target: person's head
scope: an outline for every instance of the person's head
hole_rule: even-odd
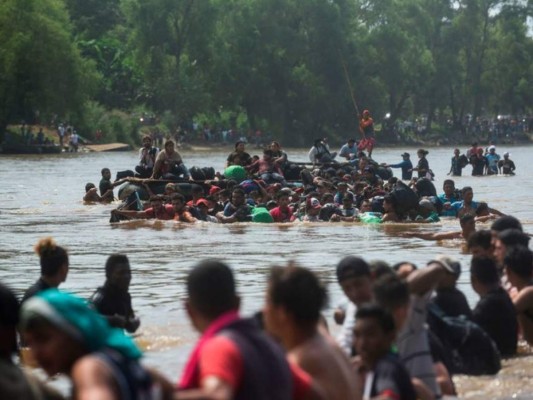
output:
[[[286,192],[280,191],[277,195],[276,197],[277,201],[277,205],[282,208],[287,208],[290,203],[290,197]]]
[[[487,289],[495,287],[499,285],[500,279],[497,266],[493,259],[486,257],[474,257],[471,261],[471,266],[470,270],[471,282],[473,288],[476,293],[481,294],[485,293]]]
[[[395,212],[396,206],[396,198],[391,195],[385,195],[383,201],[383,208],[385,212],[386,213]]]
[[[158,211],[162,209],[163,208],[163,204],[165,199],[163,195],[154,195],[149,198],[150,203],[150,207],[153,208],[154,211]]]
[[[53,289],[41,292],[24,302],[20,315],[20,332],[36,360],[49,376],[53,376],[59,373],[69,374],[76,361],[87,354],[100,351],[107,348],[117,351],[127,359],[140,359],[141,353],[131,338],[125,335],[121,329],[111,328],[106,319],[95,310],[89,307],[86,301],[73,295]]]
[[[370,117],[370,113],[369,110],[364,110],[362,114],[363,118],[368,118]]]
[[[143,147],[148,148],[150,148],[152,145],[152,138],[150,136],[146,135],[144,137],[143,135],[142,141]]]
[[[509,158],[510,154],[509,152],[505,152],[503,155],[504,159],[507,160]]]
[[[467,234],[465,236],[469,237],[473,232],[475,232],[476,227],[475,223],[475,219],[474,215],[470,214],[464,214],[464,215],[460,217],[460,224],[462,231]]]
[[[331,193],[324,193],[321,197],[321,204],[323,205],[327,204],[335,202],[334,201],[334,195]]]
[[[270,146],[271,149],[276,152],[280,150],[281,150],[281,146],[279,142],[275,141],[272,141],[271,145]]]
[[[107,260],[105,266],[105,272],[107,283],[108,283],[122,291],[127,292],[131,281],[131,273],[130,264],[127,256],[123,254],[112,254]]]
[[[525,234],[521,231],[517,229],[508,229],[498,233],[496,240],[494,242],[494,254],[495,258],[499,265],[503,265],[505,255],[508,248],[518,245],[528,247],[530,238],[529,235]]]
[[[419,214],[425,218],[427,218],[431,213],[436,211],[436,208],[432,201],[427,198],[423,198],[423,199],[419,201],[419,209],[418,207]]]
[[[489,149],[489,153],[491,154],[495,154],[496,149],[495,146],[490,146]]]
[[[429,152],[427,150],[423,149],[419,149],[417,152],[417,154],[419,158],[423,158],[429,154]]]
[[[171,198],[171,203],[175,211],[179,211],[184,207],[185,203],[185,198],[182,194],[178,193],[175,193]]]
[[[337,280],[347,298],[357,306],[372,300],[371,281],[371,273],[370,268],[367,262],[361,258],[353,256],[346,256],[337,264],[336,271]]]
[[[166,195],[170,196],[178,191],[176,184],[168,182],[165,186],[164,191]]]
[[[360,207],[360,211],[361,213],[370,212],[372,211],[372,205],[370,200],[366,199],[362,201]]]
[[[503,263],[508,277],[511,284],[515,287],[523,286],[524,284],[529,284],[533,277],[533,252],[524,246],[518,245],[517,246],[513,246],[508,249],[505,255]]]
[[[164,145],[165,151],[168,153],[173,153],[175,148],[175,143],[171,140],[167,140]]]
[[[350,193],[345,193],[343,197],[342,198],[342,202],[343,208],[348,209],[354,208],[353,207],[354,198],[353,195]]]
[[[396,328],[399,332],[403,326],[408,316],[410,300],[409,288],[405,280],[403,280],[395,274],[385,274],[376,280],[373,285],[373,294],[375,302],[391,314],[394,319]]]
[[[372,369],[380,359],[388,353],[395,338],[396,328],[392,315],[383,308],[375,304],[365,304],[357,308],[355,325],[354,327],[353,344],[356,350],[357,354],[361,356],[364,364]]]
[[[202,215],[207,215],[210,208],[210,204],[208,200],[203,198],[201,198],[196,202],[196,206],[199,211]]]
[[[69,268],[69,258],[66,250],[56,244],[54,240],[50,237],[40,239],[34,248],[40,259],[41,272],[41,276],[44,277],[53,282],[49,282],[59,285],[60,283],[65,281],[67,277]]]
[[[486,216],[490,215],[490,210],[487,203],[485,202],[480,202],[479,201],[478,206],[475,212],[476,216]]]
[[[502,216],[493,222],[490,229],[493,237],[494,242],[497,237],[498,233],[508,229],[517,229],[523,231],[522,225],[517,218],[510,215]]]
[[[460,150],[457,148],[454,149],[454,154],[455,156],[459,156],[460,154]]]
[[[443,183],[443,190],[446,195],[447,196],[451,196],[455,191],[455,183],[454,181],[450,179],[446,179]]]
[[[347,141],[347,143],[349,147],[353,147],[355,143],[355,139],[351,138],[350,137]]]
[[[246,196],[245,198],[245,193],[242,189],[238,188],[235,188],[232,192],[231,197],[231,201],[234,206],[238,207],[245,204]]]
[[[466,204],[470,204],[472,202],[473,196],[474,196],[472,187],[468,186],[466,186],[462,188],[462,197],[464,201]]]
[[[472,255],[472,257],[485,257],[494,258],[494,249],[492,243],[492,236],[490,230],[481,230],[472,233],[469,237],[467,242],[467,246],[468,250]]]
[[[273,151],[270,149],[264,149],[263,154],[263,159],[267,161],[272,159],[273,157]]]
[[[307,269],[290,264],[286,267],[273,267],[268,278],[267,296],[263,313],[267,330],[276,337],[280,338],[283,330],[291,326],[308,331],[315,329],[320,319],[320,313],[327,300],[327,293],[325,288],[314,273]]]
[[[240,303],[239,297],[237,296],[234,278],[232,271],[226,264],[219,260],[213,259],[208,259],[200,262],[189,272],[186,283],[187,287],[187,295],[186,308],[189,316],[194,326],[198,331],[202,332],[208,327],[211,322],[227,312],[238,310]]]
[[[226,203],[230,198],[230,193],[227,189],[223,189],[217,192],[218,196],[218,200],[223,203]]]
[[[193,185],[192,187],[191,194],[193,198],[194,199],[198,199],[203,197],[204,195],[204,188],[199,185]]]
[[[405,152],[402,154],[401,155],[404,160],[406,160],[410,159],[410,154],[406,152]]]
[[[315,216],[319,215],[322,206],[320,202],[317,198],[311,197],[313,198],[309,198],[306,202],[306,214],[311,216]]]
[[[103,178],[108,180],[111,179],[111,172],[109,168],[103,168],[101,171],[101,175]]]
[[[369,263],[369,264],[371,275],[372,282],[378,279],[383,276],[390,274],[394,275],[395,273],[391,267],[386,261],[380,260],[374,260]]]
[[[4,359],[11,360],[11,356],[17,351],[17,339],[16,330],[19,320],[19,304],[13,292],[7,287],[0,283],[0,359]]]
[[[235,150],[239,152],[244,152],[245,148],[245,143],[242,141],[237,141],[235,144]]]
[[[460,262],[450,257],[444,256],[440,256],[440,260],[444,262],[449,266],[450,266],[454,273],[445,274],[437,284],[437,289],[450,289],[455,287],[460,276],[462,271],[462,268]]]
[[[402,261],[392,265],[391,269],[402,279],[406,279],[409,275],[418,269],[418,268],[414,263],[406,261]]]
[[[87,183],[85,186],[85,191],[86,193],[90,191],[91,189],[96,188],[95,184],[93,183]]]

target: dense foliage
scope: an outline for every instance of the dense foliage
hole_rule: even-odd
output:
[[[143,110],[165,118],[171,130],[199,119],[228,128],[261,129],[291,144],[301,144],[323,134],[342,136],[355,130],[355,111],[352,94],[359,108],[370,108],[378,121],[388,114],[387,126],[415,115],[426,115],[428,131],[434,122],[448,121],[457,131],[463,127],[466,116],[473,118],[484,115],[532,113],[533,104],[533,39],[526,20],[531,13],[530,2],[519,0],[460,0],[456,1],[408,0],[3,0],[0,4],[0,133],[10,123],[40,119],[47,123],[55,117],[80,126],[80,133],[89,137],[106,121],[134,119]],[[128,126],[120,136],[135,130]]]

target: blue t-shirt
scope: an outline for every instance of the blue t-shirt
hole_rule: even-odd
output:
[[[463,207],[464,209],[464,200],[460,201],[458,201],[451,204],[451,210],[452,208],[455,212],[455,216]],[[478,202],[472,201],[470,205],[471,208],[475,211],[478,207]]]
[[[350,147],[346,142],[341,148],[339,152],[339,156],[344,157],[349,157],[351,153],[353,156],[357,155],[357,147],[355,144],[352,146]]]
[[[451,206],[454,203],[458,202],[458,199],[453,196],[453,195],[449,198],[448,199],[444,193],[439,195],[438,196],[438,200],[443,204],[449,202]],[[440,214],[442,216],[447,216],[454,217],[457,215],[457,211],[453,208],[451,208],[447,210],[443,208]]]

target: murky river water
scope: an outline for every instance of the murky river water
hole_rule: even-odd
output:
[[[188,269],[199,259],[210,257],[223,258],[234,268],[245,315],[261,309],[266,275],[270,265],[293,259],[318,273],[328,285],[331,307],[324,312],[331,322],[331,308],[344,299],[335,279],[334,266],[344,255],[357,254],[369,260],[381,259],[391,263],[406,260],[422,265],[437,254],[444,254],[458,258],[467,272],[469,256],[462,253],[460,241],[434,242],[401,238],[395,234],[400,230],[446,231],[459,229],[455,220],[429,226],[334,224],[255,225],[251,224],[224,225],[212,224],[186,226],[168,222],[130,222],[113,226],[109,225],[109,212],[115,205],[84,205],[81,200],[86,182],[99,183],[101,167],[109,167],[114,175],[117,170],[132,169],[137,160],[135,152],[119,153],[86,153],[40,156],[0,156],[0,280],[15,289],[19,295],[36,280],[39,274],[39,262],[32,248],[40,237],[52,236],[69,250],[71,266],[68,280],[61,288],[88,297],[104,280],[104,264],[109,253],[122,252],[128,254],[133,271],[131,290],[135,310],[142,321],[140,343],[146,350],[146,363],[157,367],[175,381],[179,377],[187,356],[196,338],[183,311],[184,282]],[[522,221],[526,230],[533,233],[533,211],[531,207],[533,165],[531,156],[533,146],[507,148],[499,145],[498,154],[508,150],[518,169],[515,177],[492,176],[482,177],[463,176],[455,179],[457,188],[468,185],[474,187],[474,199],[487,201],[491,207],[516,216]],[[502,372],[496,377],[481,378],[459,377],[455,379],[462,398],[480,399],[511,398],[533,398],[533,354],[505,362]],[[181,152],[188,166],[211,166],[222,170],[228,151],[213,150],[209,152]],[[452,148],[433,148],[428,155],[430,166],[436,174],[435,184],[439,191],[449,169]],[[416,148],[401,148],[376,149],[374,157],[381,162],[399,162],[404,151],[409,151],[416,160]],[[468,272],[461,276],[459,285],[473,306],[478,299],[469,286]],[[306,150],[288,151],[292,161],[306,161]]]

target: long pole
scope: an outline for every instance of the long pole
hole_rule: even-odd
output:
[[[340,49],[338,49],[339,56],[344,69],[345,77],[349,87],[350,93],[355,110],[358,118],[360,114],[359,111],[354,94],[354,92],[350,77],[349,76],[345,61]]]

